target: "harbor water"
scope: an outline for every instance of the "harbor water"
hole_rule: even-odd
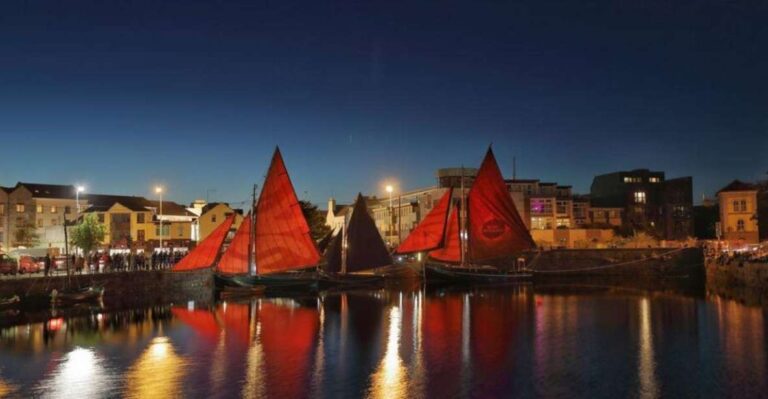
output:
[[[312,397],[337,398],[388,398],[541,397],[546,398],[763,397],[768,394],[768,313],[764,308],[748,306],[713,294],[691,294],[594,287],[522,287],[356,291],[301,297],[252,298],[240,301],[209,303],[189,302],[116,310],[95,307],[79,309],[77,315],[55,314],[36,320],[6,311],[5,320],[27,320],[0,328],[0,397],[109,398],[186,398],[289,398]]]

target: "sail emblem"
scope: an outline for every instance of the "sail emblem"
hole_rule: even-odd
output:
[[[495,239],[499,237],[504,234],[506,227],[505,223],[499,219],[495,218],[487,221],[482,225],[482,232],[483,236],[489,239]]]

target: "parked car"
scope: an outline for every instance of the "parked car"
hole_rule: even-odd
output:
[[[22,256],[19,261],[18,267],[18,271],[20,274],[31,273],[36,273],[41,272],[44,268],[44,261],[39,260],[34,258],[30,256]]]
[[[9,257],[5,255],[0,255],[0,273],[6,275],[14,275],[17,273],[18,265],[15,259]]]

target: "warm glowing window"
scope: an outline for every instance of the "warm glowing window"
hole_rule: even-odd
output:
[[[642,191],[639,191],[634,193],[634,199],[635,203],[640,204],[645,204],[646,202],[646,193]]]
[[[649,180],[649,182],[654,183],[658,183],[660,182],[660,178],[658,177],[650,177]]]
[[[37,205],[36,210],[37,213],[39,214],[43,213],[43,206],[41,205]]]
[[[50,209],[50,213],[57,213],[58,210],[56,206],[51,206]]]
[[[551,229],[551,223],[549,219],[550,218],[542,217],[532,217],[531,220],[531,229],[534,230],[538,230]]]
[[[25,205],[23,204],[16,204],[16,212],[20,213],[24,213],[25,211]]]
[[[558,218],[556,223],[558,228],[569,228],[570,226],[570,219],[568,218]]]

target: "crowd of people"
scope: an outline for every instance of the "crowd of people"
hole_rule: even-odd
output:
[[[148,252],[118,252],[110,253],[106,251],[86,256],[71,255],[69,259],[58,258],[58,261],[48,255],[43,259],[43,271],[45,275],[59,271],[66,270],[66,265],[62,264],[69,260],[69,266],[74,273],[91,273],[121,271],[154,270],[160,270],[169,269],[183,258],[188,251],[180,249],[165,249]]]
[[[739,251],[733,250],[726,250],[713,246],[707,246],[705,249],[707,257],[715,260],[715,262],[721,265],[735,264],[742,265],[745,263],[768,263],[768,248],[762,247]]]

